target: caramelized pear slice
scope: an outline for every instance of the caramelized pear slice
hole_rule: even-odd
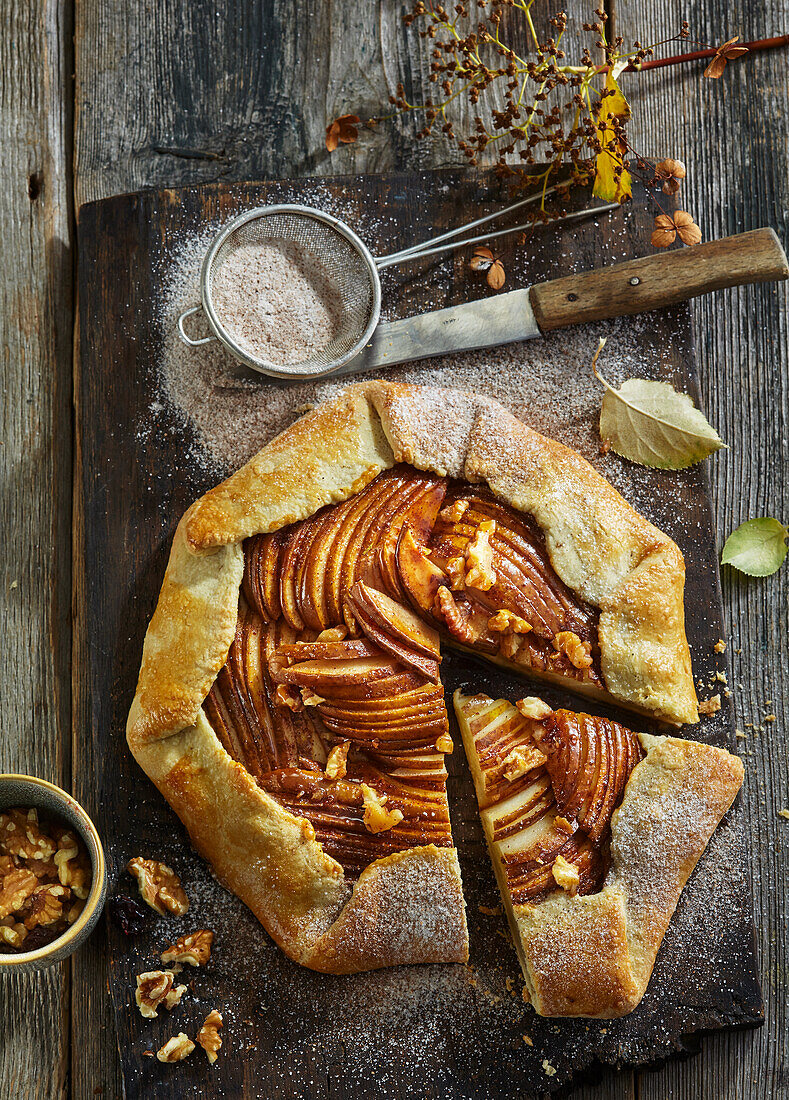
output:
[[[547,755],[547,768],[551,776],[559,812],[571,822],[576,822],[594,844],[599,844],[607,833],[613,812],[623,797],[625,786],[633,768],[643,757],[643,750],[636,735],[618,723],[599,717],[559,710],[544,719],[539,736],[540,747]]]
[[[427,557],[428,552],[425,547],[418,543],[409,525],[404,523],[397,545],[396,556],[398,572],[404,591],[415,608],[427,613],[431,613],[439,588],[447,583],[446,574]]]
[[[315,659],[302,662],[282,669],[280,675],[285,682],[310,688],[320,695],[322,690],[336,692],[346,686],[364,685],[391,675],[398,668],[395,660],[384,661],[379,657],[367,658],[328,660]]]
[[[421,627],[421,623],[408,611],[380,592],[376,592],[378,603],[368,597],[374,591],[359,581],[345,599],[351,614],[370,641],[405,664],[413,667],[434,683],[438,683],[439,677],[438,668],[439,662],[434,655],[425,655],[424,648],[434,641],[437,649],[438,641],[437,631],[434,639],[425,632],[416,633],[412,626]],[[408,626],[412,627],[411,633],[416,634],[418,647],[411,642]],[[380,612],[381,605],[389,614],[389,618]],[[410,623],[405,616],[410,616],[414,623]],[[380,603],[387,600],[388,606]],[[398,611],[405,613],[398,616]]]

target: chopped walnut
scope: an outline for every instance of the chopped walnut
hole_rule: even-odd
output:
[[[169,912],[176,915],[184,915],[189,907],[188,899],[175,872],[167,865],[158,861],[145,859],[141,857],[135,857],[127,864],[127,869],[137,880],[140,893],[147,904],[162,916]]]
[[[716,653],[721,654],[726,651],[726,642],[722,639],[720,639],[714,644],[713,649]]]
[[[60,838],[58,851],[55,853],[53,861],[56,867],[59,881],[63,886],[68,886],[76,897],[85,900],[88,895],[91,879],[91,870],[86,855],[81,852],[74,835],[65,831]]]
[[[10,855],[0,854],[0,883],[8,875],[14,871],[19,869],[20,863],[16,858]]]
[[[564,653],[576,669],[588,669],[593,663],[590,643],[582,641],[578,635],[570,631],[563,631],[556,634],[553,639],[553,645],[558,655]]]
[[[69,925],[74,924],[83,911],[85,903],[81,898],[74,900],[67,913],[66,918]]]
[[[170,970],[163,971],[159,970],[144,973],[137,976],[136,981],[135,1000],[142,1015],[147,1018],[156,1018],[158,1014],[158,1009],[163,1006],[169,1010],[179,1003],[186,989],[185,985],[174,986],[174,972]]]
[[[71,891],[66,886],[46,884],[37,886],[30,897],[25,907],[25,914],[24,925],[29,931],[38,926],[45,926],[50,925],[61,919],[63,915],[63,904],[70,899]]]
[[[508,610],[503,609],[498,611],[488,619],[488,628],[493,632],[507,635],[518,634],[525,634],[533,630],[530,623],[521,617]]]
[[[435,747],[437,751],[446,754],[451,754],[454,750],[454,742],[449,734],[444,733],[438,737],[435,743]]]
[[[83,844],[74,830],[56,821],[40,818],[36,809],[13,808],[0,814],[0,920],[3,930],[0,934],[0,950],[27,950],[23,944],[28,933],[36,929],[35,942],[37,948],[50,943],[63,933],[76,918],[83,905],[70,917],[75,895],[87,898],[92,875],[91,863]],[[67,866],[69,870],[65,877],[62,873]]]
[[[493,565],[493,549],[490,543],[490,537],[496,530],[496,520],[487,520],[480,523],[473,539],[466,548],[466,572],[465,583],[467,587],[472,587],[480,591],[488,591],[495,583],[497,578]]]
[[[563,816],[559,815],[554,820],[554,825],[565,832],[569,836],[574,834],[576,830],[576,826],[569,821]]]
[[[309,707],[316,706],[327,701],[322,697],[315,693],[312,689],[304,687],[305,688],[301,688],[301,698],[304,707]]]
[[[197,1036],[197,1043],[205,1050],[209,1063],[213,1064],[217,1059],[218,1050],[222,1047],[222,1041],[218,1033],[223,1025],[223,1017],[215,1008],[207,1016]]]
[[[346,740],[333,747],[328,756],[325,768],[325,774],[327,778],[332,780],[341,779],[345,777],[347,770],[347,759],[349,750],[351,746],[350,740]]]
[[[553,713],[553,709],[538,697],[526,697],[515,702],[516,707],[519,713],[524,717],[529,719],[540,720]]]
[[[449,559],[446,564],[446,572],[450,580],[451,587],[453,591],[461,591],[465,588],[466,566],[465,559],[460,556],[456,556]]]
[[[700,715],[709,716],[719,712],[721,708],[721,698],[719,694],[716,694],[707,700],[698,702],[698,711]]]
[[[212,931],[205,929],[201,929],[194,932],[180,937],[160,955],[163,964],[178,963],[197,967],[205,965],[210,957],[214,936]]]
[[[177,1062],[183,1060],[191,1054],[195,1048],[195,1044],[183,1032],[170,1038],[157,1052],[156,1057],[160,1062],[169,1063]]]
[[[552,875],[557,884],[571,896],[575,896],[577,892],[580,881],[580,875],[577,867],[568,861],[563,856],[558,855],[552,867]]]
[[[23,924],[14,923],[14,924],[0,926],[0,941],[11,947],[18,949],[22,948],[27,934],[27,930]]]
[[[539,749],[528,746],[521,746],[512,750],[503,761],[505,766],[504,777],[508,782],[512,782],[520,778],[536,767],[541,766],[545,761],[546,757]]]
[[[285,707],[296,713],[304,710],[304,704],[301,693],[297,687],[287,684],[278,684],[274,698],[275,705]]]
[[[53,839],[40,831],[38,813],[34,807],[26,811],[18,809],[12,809],[0,815],[0,834],[5,852],[28,860],[50,860],[58,847]]]
[[[469,500],[457,499],[452,504],[445,507],[438,513],[438,520],[443,522],[455,524],[459,523],[465,513],[469,507]]]
[[[478,636],[463,616],[451,592],[446,586],[442,585],[438,590],[434,603],[434,612],[443,619],[453,636],[461,642],[471,645],[475,642]]]
[[[6,917],[19,911],[27,901],[37,886],[38,881],[35,875],[26,869],[19,869],[11,872],[3,878],[0,894],[0,917]]]
[[[361,787],[364,807],[363,821],[366,828],[372,833],[376,834],[390,829],[403,819],[403,813],[400,809],[386,810],[383,805],[388,801],[388,794],[381,795],[366,784],[362,783]]]

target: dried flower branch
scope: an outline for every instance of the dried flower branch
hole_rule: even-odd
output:
[[[677,236],[684,245],[697,245],[701,240],[701,232],[690,214],[680,210],[673,215],[661,214],[655,218],[655,228],[651,237],[653,247],[667,247],[672,244]]]
[[[660,162],[677,166],[676,170],[658,172],[632,148],[626,132],[631,110],[617,80],[623,71],[639,71],[701,57],[713,58],[705,75],[719,77],[729,61],[747,50],[733,38],[723,44],[665,59],[654,56],[659,47],[690,39],[689,24],[684,20],[676,34],[646,46],[636,40],[627,48],[622,36],[607,37],[607,13],[599,6],[582,29],[591,37],[574,64],[568,60],[563,44],[569,17],[562,11],[550,18],[548,35],[541,41],[530,13],[536,0],[460,0],[450,10],[434,0],[418,0],[403,20],[431,44],[430,83],[436,87],[436,95],[423,103],[412,102],[402,83],[391,98],[396,113],[417,112],[426,120],[416,136],[423,140],[440,131],[473,166],[492,157],[502,174],[512,176],[518,186],[541,189],[543,198],[533,220],[550,220],[544,202],[549,186],[560,186],[557,195],[560,204],[574,184],[594,182],[594,193],[604,200],[626,202],[631,196],[631,174],[648,186],[674,195],[686,171],[679,161]],[[507,8],[523,20],[530,42],[530,50],[517,52],[502,39],[502,22]],[[327,127],[327,149],[356,140],[360,119],[346,114]],[[456,107],[462,101],[472,108],[472,124],[469,133],[457,133]],[[789,36],[748,45],[756,50],[789,44]],[[696,233],[674,226],[674,236],[684,243]],[[604,52],[603,64],[593,62],[593,49]],[[368,126],[382,120],[368,119]]]
[[[469,268],[474,271],[481,271],[486,272],[486,281],[492,289],[499,290],[504,286],[506,279],[505,269],[501,261],[495,257],[492,251],[485,246],[478,246],[475,250],[473,255],[469,261]]]

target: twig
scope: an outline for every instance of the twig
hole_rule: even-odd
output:
[[[628,64],[623,71],[642,71],[672,66],[696,60],[700,60],[713,57],[717,52],[716,48],[707,48],[701,50],[693,51],[665,58],[652,59],[639,64]],[[772,38],[737,44],[743,46],[750,52],[756,52],[789,46],[789,34]],[[603,73],[608,72],[608,66],[597,70]]]

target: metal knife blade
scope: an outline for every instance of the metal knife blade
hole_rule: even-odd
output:
[[[439,310],[380,324],[366,348],[333,376],[372,370],[391,365],[460,351],[473,350],[534,338],[541,336],[530,302],[528,289],[521,289]]]

